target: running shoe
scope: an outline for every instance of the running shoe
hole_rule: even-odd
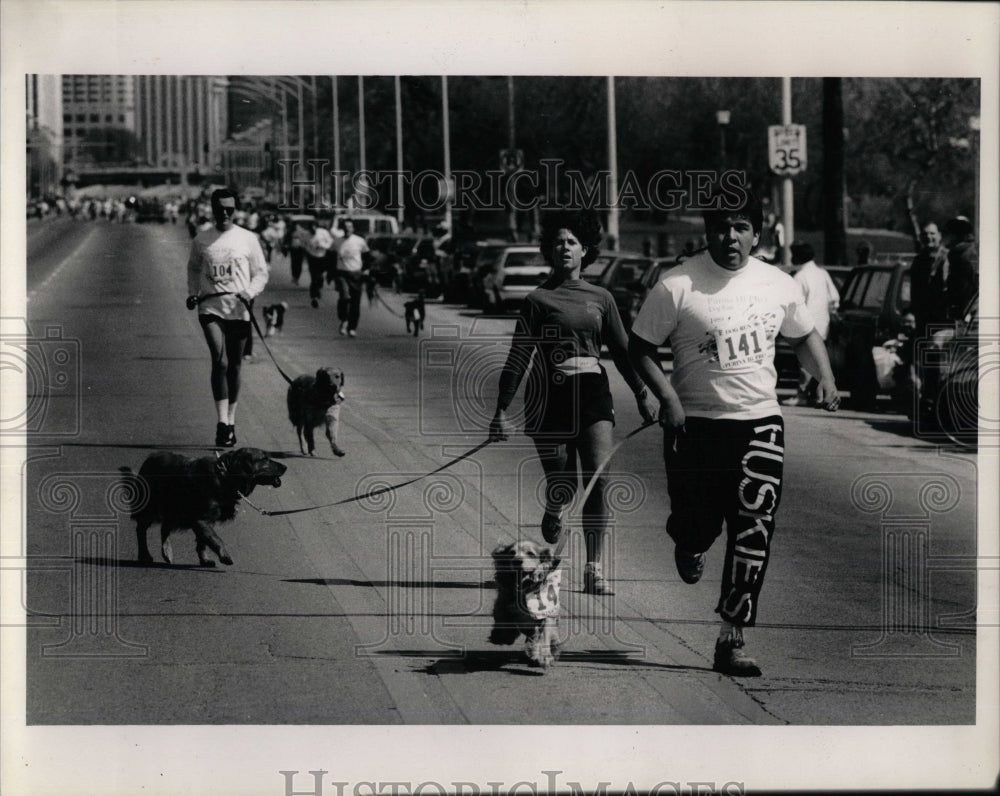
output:
[[[706,553],[695,554],[684,551],[678,546],[675,546],[674,553],[675,562],[677,570],[681,578],[685,583],[694,584],[700,580],[704,570]]]
[[[347,331],[347,322],[345,321],[340,324],[339,330],[339,334],[342,336],[346,335]]]
[[[603,575],[602,567],[599,563],[589,562],[585,565],[584,574],[584,583],[583,592],[589,594],[603,596],[615,594],[614,590]]]
[[[541,532],[545,541],[550,544],[557,544],[561,536],[563,530],[561,516],[546,512],[543,516],[541,524]]]
[[[222,423],[218,423],[216,432],[215,445],[221,447],[234,447],[236,443],[235,430],[233,425],[229,425]]]
[[[760,677],[762,673],[755,660],[748,656],[743,649],[744,643],[742,637],[738,636],[717,640],[714,653],[713,670],[722,674],[738,677]]]

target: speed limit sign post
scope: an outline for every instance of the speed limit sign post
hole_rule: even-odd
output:
[[[769,163],[771,169],[775,174],[783,176],[794,176],[806,169],[807,158],[806,143],[806,129],[805,125],[790,124],[786,125],[773,125],[768,127],[768,141]]]

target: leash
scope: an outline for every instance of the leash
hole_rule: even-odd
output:
[[[237,297],[245,306],[249,314],[253,327],[257,333],[264,348],[267,352],[276,368],[280,374],[288,384],[292,384],[293,380],[288,376],[277,361],[272,352],[268,346],[264,335],[260,328],[255,315],[249,301],[235,293],[229,292],[219,292],[215,293],[189,297],[187,301],[188,309],[193,309],[199,304],[205,300],[211,298],[229,295]]]
[[[245,496],[238,492],[240,498],[263,516],[279,516],[299,513],[357,502],[369,498],[389,493],[439,473],[468,458],[489,445],[493,441],[487,440],[450,460],[443,465],[432,471],[400,483],[372,490],[360,495],[327,504],[288,510],[270,510],[262,509],[254,504]]]
[[[372,294],[375,299],[393,315],[397,317],[406,317],[400,313],[392,307],[382,298],[380,293],[376,287]]]
[[[581,505],[585,504],[597,482],[599,477],[610,462],[620,447],[626,442],[646,429],[659,424],[657,420],[644,423],[632,431],[619,441],[599,464],[592,475],[581,496],[580,501]],[[559,558],[569,537],[569,533],[563,533],[553,553],[554,558]]]

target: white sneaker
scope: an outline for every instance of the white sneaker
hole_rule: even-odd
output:
[[[353,338],[357,336],[357,334],[355,330],[352,329],[348,331],[348,336],[349,336]]]
[[[343,336],[348,333],[347,332],[347,322],[345,321],[340,324],[339,331],[339,335]]]

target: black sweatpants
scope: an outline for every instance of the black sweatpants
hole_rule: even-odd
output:
[[[783,419],[777,415],[755,420],[730,420],[689,417],[682,432],[665,429],[664,454],[671,508],[666,531],[681,550],[695,554],[707,551],[726,525],[727,541],[721,592],[716,610],[726,621],[739,626],[754,626],[759,597],[768,562],[776,512],[780,501],[783,469]]]

